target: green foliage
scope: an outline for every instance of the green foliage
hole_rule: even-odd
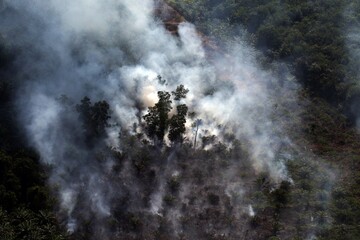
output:
[[[81,120],[85,138],[93,140],[94,139],[105,135],[105,130],[108,125],[107,121],[110,119],[110,108],[109,104],[105,101],[99,101],[93,104],[92,106],[91,101],[88,97],[84,97],[80,104],[76,105],[76,109],[79,114],[79,119]]]
[[[278,209],[284,206],[289,202],[289,198],[291,183],[286,181],[282,181],[279,187],[270,193],[272,200],[276,207]]]
[[[0,150],[0,204],[4,209],[11,210],[20,204],[26,204],[26,206],[34,210],[44,209],[50,207],[50,202],[51,200],[47,189],[44,185],[45,180],[44,173],[40,170],[37,162],[33,159],[23,155],[25,153],[18,153],[19,155],[12,157]]]
[[[123,133],[121,137],[123,153],[114,153],[119,161],[113,171],[122,171],[124,159],[131,159],[130,169],[137,171],[136,180],[140,182],[138,202],[144,202],[148,199],[157,176],[165,172],[162,165],[171,153],[180,160],[177,167],[184,173],[184,177],[167,175],[165,179],[169,179],[163,200],[167,206],[177,206],[180,186],[184,183],[192,184],[189,191],[196,191],[181,208],[181,212],[201,201],[210,207],[183,218],[183,224],[194,225],[198,229],[201,223],[211,226],[216,230],[220,227],[210,221],[222,222],[220,209],[227,213],[236,210],[240,215],[243,209],[231,209],[230,198],[219,190],[206,187],[218,185],[207,181],[214,179],[232,182],[239,177],[252,191],[248,199],[241,196],[233,197],[231,201],[239,201],[241,206],[248,201],[254,203],[255,216],[248,219],[251,225],[259,235],[253,239],[306,239],[309,232],[315,232],[320,239],[360,239],[360,188],[358,135],[348,127],[345,116],[339,114],[339,110],[331,107],[328,103],[346,103],[360,95],[356,76],[358,66],[348,66],[349,58],[341,32],[344,27],[341,23],[344,18],[346,23],[358,23],[360,4],[354,4],[354,14],[343,17],[344,8],[349,1],[331,0],[327,1],[271,0],[227,0],[223,1],[205,0],[172,0],[201,30],[221,40],[229,40],[239,25],[246,29],[252,44],[262,51],[267,58],[264,64],[276,60],[289,62],[295,75],[310,94],[321,98],[311,98],[302,115],[304,122],[299,124],[307,138],[311,138],[310,147],[345,173],[335,187],[329,185],[330,174],[321,170],[322,166],[317,159],[295,159],[287,164],[290,176],[295,184],[285,181],[276,186],[271,182],[266,174],[258,176],[255,182],[249,181],[255,178],[246,152],[240,142],[232,137],[227,140],[235,146],[231,149],[226,144],[219,142],[216,136],[203,136],[202,141],[203,145],[201,149],[192,148],[186,142],[179,148],[165,148],[161,154],[139,133],[135,136]],[[5,240],[20,239],[65,239],[53,215],[47,211],[53,208],[53,201],[45,184],[46,172],[38,165],[38,157],[32,153],[18,150],[24,136],[19,135],[14,124],[14,109],[11,100],[14,89],[11,81],[0,75],[0,213],[0,238]],[[185,104],[180,104],[189,91],[181,84],[172,92],[158,92],[159,101],[144,115],[146,133],[151,139],[162,142],[167,133],[171,143],[182,143],[188,109]],[[94,139],[104,136],[110,115],[109,104],[104,100],[93,104],[86,96],[77,107],[85,138]],[[125,224],[114,220],[114,227],[123,227],[135,233],[147,224],[146,217],[139,214],[127,214]],[[11,59],[5,48],[0,46],[0,70],[8,66]],[[229,168],[229,175],[215,178],[219,168]],[[58,101],[67,106],[73,106],[72,101],[63,96]],[[171,94],[175,102],[176,113],[169,119],[172,106]],[[84,238],[90,237],[89,226],[85,225]],[[242,169],[230,169],[231,161]],[[292,237],[279,235],[287,231],[293,233]],[[166,85],[166,81],[159,76],[159,84]],[[229,229],[235,228],[229,216]],[[213,238],[222,239],[219,235],[209,233]],[[171,223],[161,220],[165,228]],[[198,119],[194,126],[198,130],[200,123]],[[296,141],[305,141],[302,135]],[[210,89],[207,94],[212,95],[214,89]],[[246,216],[240,216],[246,224]],[[165,234],[163,239],[172,239]],[[121,203],[128,204],[126,199]]]
[[[211,135],[209,136],[203,136],[202,139],[202,148],[205,148],[207,146],[215,143],[216,137],[215,135]]]
[[[177,101],[181,100],[182,98],[186,98],[186,94],[190,91],[187,89],[185,89],[184,85],[179,85],[176,89],[175,91],[172,91],[172,95],[174,95],[174,100]]]
[[[16,53],[9,47],[0,34],[0,142],[0,240],[31,240],[62,240],[66,239],[62,229],[60,229],[54,215],[50,213],[54,207],[54,199],[52,198],[46,185],[46,171],[39,165],[39,158],[25,143],[27,138],[24,135],[23,128],[18,126],[17,115],[17,109],[14,103],[18,83],[12,72],[12,63],[15,59]]]
[[[44,172],[39,166],[36,160],[30,158],[31,154],[24,152],[19,152],[11,156],[0,150],[0,232],[1,234],[0,239],[9,240],[14,239],[32,239],[37,240],[46,239],[60,240],[65,238],[54,216],[49,212],[53,206],[53,201],[45,184]]]
[[[159,101],[156,103],[154,107],[149,107],[148,112],[145,116],[143,116],[144,119],[147,125],[147,133],[149,137],[155,140],[160,142],[162,144],[165,134],[165,133],[168,128],[169,121],[168,120],[168,114],[172,108],[171,105],[172,101],[170,99],[171,95],[167,92],[163,91],[159,91],[158,94]]]
[[[153,142],[158,142],[162,145],[165,135],[169,128],[169,140],[174,143],[182,143],[183,141],[182,135],[185,133],[186,129],[185,130],[186,116],[188,111],[188,107],[184,104],[179,104],[176,106],[177,114],[173,115],[169,120],[169,113],[173,107],[170,93],[163,91],[158,91],[158,97],[159,99],[155,106],[148,108],[148,113],[142,117],[144,118],[146,125],[146,132],[149,137],[155,141]],[[172,93],[174,100],[178,102],[183,98],[185,98],[189,90],[185,89],[183,85],[179,85]]]
[[[168,185],[170,189],[173,193],[178,191],[180,186],[180,181],[178,176],[172,176],[168,182]]]
[[[345,32],[350,25],[360,22],[359,17],[355,9],[359,9],[359,4],[355,1],[330,0],[326,1],[321,0],[311,1],[287,1],[272,0],[268,1],[258,0],[240,0],[236,1],[230,0],[221,1],[203,0],[192,0],[186,1],[168,0],[168,2],[181,12],[190,21],[194,23],[204,33],[214,37],[218,40],[220,45],[239,36],[262,51],[267,58],[266,62],[279,61],[285,61],[289,63],[296,77],[313,96],[321,97],[333,104],[343,104],[345,108],[351,103],[351,99],[346,99],[349,93],[355,94],[353,98],[360,95],[351,88],[357,85],[352,77],[358,72],[357,67],[350,69],[348,65],[350,57],[347,49]],[[243,31],[237,29],[245,29],[247,33]],[[351,11],[347,10],[351,7]]]
[[[169,206],[173,206],[176,199],[175,196],[171,195],[172,194],[167,194],[166,196],[165,194],[163,201],[164,199],[165,204],[167,204]]]
[[[54,215],[48,212],[41,211],[36,213],[24,208],[18,208],[13,213],[9,213],[0,208],[0,232],[1,234],[0,239],[5,240],[65,240],[66,236],[62,234],[60,229],[57,227],[57,223]]]
[[[177,114],[173,115],[170,120],[169,123],[170,130],[169,131],[169,139],[174,143],[179,142],[183,142],[183,140],[182,136],[185,132],[186,130],[185,125],[186,121],[186,117],[188,109],[188,108],[185,104],[181,104],[176,107],[177,109]]]

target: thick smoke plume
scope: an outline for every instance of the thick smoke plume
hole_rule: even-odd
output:
[[[18,54],[16,63],[22,85],[18,93],[19,119],[25,127],[30,142],[39,152],[43,163],[51,167],[50,183],[59,197],[59,215],[71,233],[79,231],[90,232],[92,239],[121,239],[121,218],[114,218],[113,215],[125,215],[130,212],[139,213],[147,222],[142,224],[144,238],[150,231],[163,228],[163,219],[169,219],[169,236],[191,236],[195,239],[207,238],[196,229],[182,229],[181,222],[185,206],[195,213],[197,207],[204,209],[210,205],[218,206],[218,211],[231,211],[219,202],[217,193],[222,191],[235,213],[235,220],[240,221],[245,216],[254,217],[257,212],[248,196],[250,182],[242,181],[239,176],[246,163],[234,161],[224,170],[204,172],[199,170],[220,167],[212,160],[195,159],[186,173],[181,164],[182,160],[175,150],[156,156],[150,153],[152,170],[156,176],[150,189],[135,176],[133,162],[137,160],[137,153],[131,151],[118,135],[129,136],[138,134],[148,107],[157,103],[157,91],[173,91],[180,83],[190,90],[185,100],[190,112],[194,112],[196,118],[188,118],[186,137],[192,144],[195,130],[190,127],[199,118],[202,124],[198,126],[198,141],[197,148],[201,148],[201,137],[214,135],[224,143],[230,134],[239,140],[249,162],[245,169],[255,174],[267,174],[274,189],[283,181],[292,182],[285,165],[292,143],[285,129],[282,109],[278,107],[283,96],[292,96],[295,105],[297,86],[285,66],[276,66],[279,71],[263,70],[257,62],[257,52],[240,39],[233,40],[225,45],[220,52],[207,52],[194,26],[188,23],[180,23],[177,37],[166,30],[161,20],[154,14],[162,4],[151,0],[113,0],[45,1],[5,0],[1,11],[0,31],[5,41],[11,39],[11,47],[17,50]],[[77,111],[70,111],[86,95],[94,102],[106,99],[112,112],[106,138],[90,146],[81,141],[82,128]],[[223,229],[214,222],[208,230],[238,239],[246,238],[246,228],[237,230]],[[176,207],[166,208],[173,199],[165,194],[169,178],[174,186],[179,179],[183,180],[178,192]],[[208,189],[195,187],[190,172],[196,175],[200,184],[204,178],[216,184]],[[199,190],[208,193],[209,203],[204,205],[200,200],[189,198]],[[91,231],[85,228],[86,222],[97,222]],[[119,169],[116,154],[124,155]],[[204,147],[209,150],[218,147],[214,142]],[[130,216],[132,224],[137,226],[136,214]],[[144,194],[148,197],[147,204],[142,203]],[[241,157],[231,155],[231,159]],[[109,147],[112,151],[105,151]]]

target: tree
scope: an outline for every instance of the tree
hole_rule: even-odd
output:
[[[172,101],[170,99],[171,95],[168,92],[164,91],[159,91],[158,94],[159,101],[156,103],[154,107],[149,107],[148,112],[144,117],[143,115],[143,117],[147,125],[147,132],[148,136],[156,141],[158,141],[162,144],[165,134],[165,133],[168,128],[169,122],[168,118],[168,114],[171,110],[172,109],[171,105]]]
[[[173,116],[170,120],[170,127],[169,134],[169,138],[173,143],[180,142],[180,143],[183,142],[183,138],[182,136],[185,132],[186,130],[185,125],[186,121],[186,117],[188,109],[188,107],[184,104],[182,104],[177,106],[177,114]]]
[[[182,143],[183,139],[182,135],[184,134],[186,130],[185,126],[186,120],[186,116],[188,111],[188,107],[184,104],[181,104],[176,106],[177,112],[177,114],[172,117],[169,124],[170,125],[169,136],[170,141],[174,143],[178,142]],[[179,85],[176,89],[176,90],[171,92],[174,97],[175,102],[176,101],[180,101],[182,98],[186,98],[186,96],[189,91],[188,89],[185,89],[184,85]]]
[[[194,139],[194,148],[196,148],[197,138],[199,127],[202,123],[202,120],[201,119],[197,119],[192,125],[192,126],[194,129],[195,134]]]
[[[179,85],[174,92],[173,90],[172,93],[174,95],[174,99],[175,101],[179,101],[182,98],[186,98],[186,94],[190,91],[187,89],[185,89],[184,85]]]
[[[182,136],[186,130],[185,126],[186,120],[186,116],[188,111],[188,107],[184,104],[179,104],[176,106],[177,114],[173,116],[169,119],[168,115],[172,108],[172,102],[170,98],[171,96],[169,92],[163,91],[159,91],[158,94],[159,101],[152,107],[148,107],[148,112],[143,118],[145,121],[147,126],[146,127],[147,135],[154,140],[158,141],[162,144],[166,131],[170,128],[169,133],[169,138],[173,143],[178,142],[182,142],[183,138]],[[185,89],[184,85],[181,85],[176,88],[176,90],[171,92],[174,97],[174,101],[179,101],[183,98],[186,98],[186,94],[190,91],[187,89]]]
[[[90,99],[88,97],[84,97],[81,101],[82,104],[76,105],[76,109],[79,114],[79,117],[83,124],[82,125],[85,137],[90,140],[94,138],[103,136],[105,134],[105,130],[108,125],[107,121],[110,119],[110,109],[109,104],[105,101],[98,101],[92,106]]]
[[[109,105],[105,100],[96,102],[92,108],[91,114],[91,121],[93,125],[93,129],[96,135],[99,136],[104,135],[106,127],[108,127],[108,123],[107,122],[110,117],[109,112],[110,114],[110,109]]]
[[[89,99],[86,95],[81,101],[81,104],[76,105],[76,109],[79,114],[79,118],[82,122],[82,126],[85,133],[85,135],[87,135],[89,130],[90,130],[91,110],[91,104],[90,97]]]

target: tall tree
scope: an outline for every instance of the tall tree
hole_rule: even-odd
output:
[[[154,107],[149,107],[148,112],[145,116],[143,116],[144,119],[147,125],[147,132],[148,136],[156,141],[159,141],[161,145],[163,142],[164,137],[169,125],[168,115],[172,108],[171,105],[172,101],[170,99],[171,95],[168,92],[164,91],[159,91],[158,94],[159,101],[156,103]]]
[[[89,135],[91,131],[91,106],[92,104],[90,98],[89,99],[86,95],[81,101],[81,103],[77,105],[76,104],[76,109],[79,114],[79,119],[82,123],[82,125],[83,131],[85,136]]]
[[[170,123],[169,138],[173,143],[177,143],[178,142],[182,143],[184,139],[183,138],[183,134],[184,134],[186,130],[185,126],[186,120],[186,116],[188,111],[188,107],[184,104],[181,104],[176,107],[177,109],[177,114],[172,116],[171,120],[170,118]]]
[[[107,121],[110,119],[110,108],[109,104],[106,101],[102,100],[104,101],[99,101],[94,104],[92,108],[91,117],[91,121],[93,125],[92,127],[94,132],[97,136],[101,136],[105,134],[105,130],[108,125]]]
[[[90,100],[88,97],[84,97],[81,101],[81,104],[76,105],[76,110],[78,111],[80,120],[82,121],[82,125],[85,137],[89,140],[99,137],[103,136],[105,134],[105,130],[108,125],[107,121],[110,119],[110,108],[109,104],[105,101],[99,101],[92,105]]]
[[[177,114],[172,116],[172,117],[169,122],[170,122],[169,139],[174,143],[182,143],[184,139],[183,138],[183,134],[184,134],[186,130],[185,126],[187,113],[188,111],[188,107],[184,104],[179,104],[179,101],[184,98],[185,100],[187,93],[190,91],[183,86],[185,85],[179,85],[174,92],[173,90],[172,93],[173,97],[174,95],[174,100],[178,102],[176,107],[177,111]]]

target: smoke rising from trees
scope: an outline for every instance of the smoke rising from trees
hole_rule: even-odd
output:
[[[87,232],[94,239],[111,239],[123,232],[134,238],[135,233],[126,233],[125,227],[142,233],[139,237],[151,236],[152,232],[161,231],[173,237],[192,236],[196,239],[204,239],[214,230],[233,239],[245,236],[246,227],[233,231],[215,223],[204,234],[184,223],[195,221],[196,214],[211,206],[217,211],[206,213],[210,216],[218,214],[221,219],[230,216],[240,223],[244,215],[254,218],[257,211],[253,208],[249,185],[253,184],[255,177],[240,177],[242,171],[249,171],[256,177],[264,175],[258,187],[269,189],[269,194],[278,189],[285,191],[289,187],[284,182],[293,183],[286,167],[287,156],[292,154],[293,144],[287,130],[291,123],[284,124],[286,115],[278,106],[284,97],[291,96],[293,105],[297,107],[297,92],[299,87],[283,65],[279,64],[274,71],[264,70],[258,62],[257,52],[239,38],[224,44],[222,52],[210,54],[204,49],[203,43],[194,26],[189,23],[180,23],[177,37],[168,32],[154,13],[159,4],[155,1],[114,0],[44,1],[5,0],[0,23],[1,39],[12,39],[10,48],[17,49],[16,64],[21,87],[18,93],[19,121],[25,128],[29,141],[38,151],[44,164],[51,168],[50,184],[59,200],[59,215],[71,233]],[[165,116],[160,115],[160,128],[146,128],[146,123],[159,116],[153,107],[161,108],[158,101],[163,97],[169,100],[172,92],[181,85],[188,90],[185,98],[174,95],[172,109],[167,109]],[[197,125],[196,135],[191,125],[201,120],[201,125]],[[208,200],[192,198],[198,192]],[[156,146],[154,138],[165,143]],[[194,137],[198,137],[198,144],[193,147]],[[93,230],[85,229],[90,222]]]

